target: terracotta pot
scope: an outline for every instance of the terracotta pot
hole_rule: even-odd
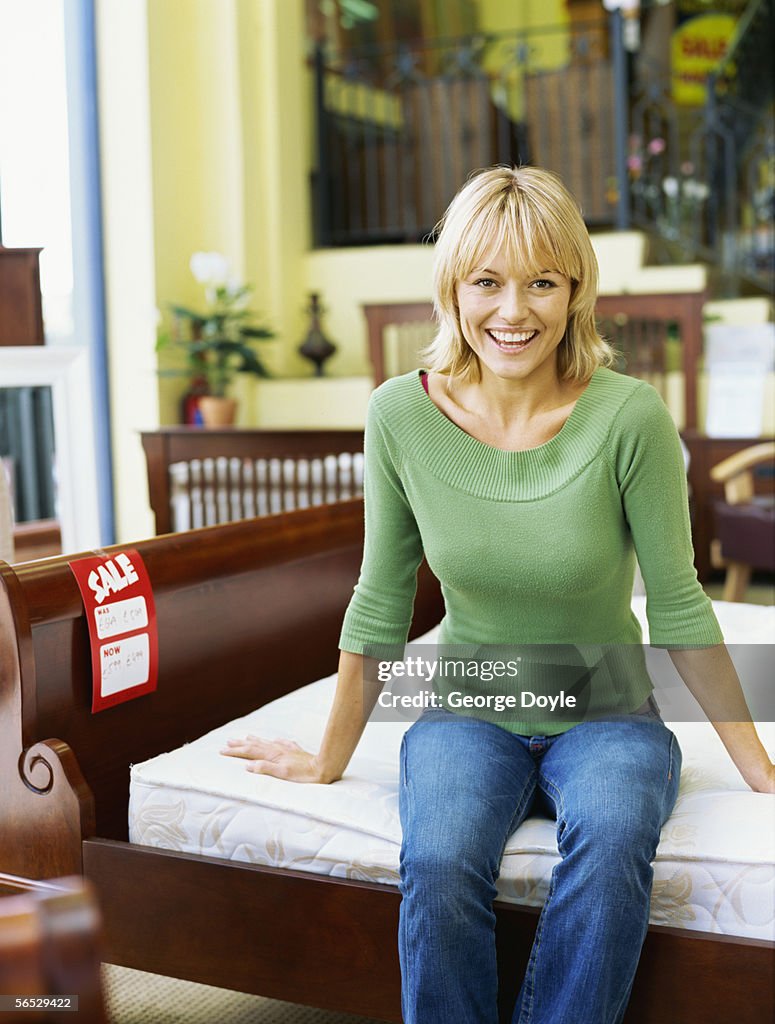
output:
[[[233,426],[235,419],[237,404],[236,399],[206,395],[199,398],[199,406],[204,424],[208,427],[218,427]]]

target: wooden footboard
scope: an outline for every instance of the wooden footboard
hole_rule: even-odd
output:
[[[45,882],[0,873],[0,997],[13,997],[12,1005],[2,1007],[4,1022],[61,1021],[63,1012],[75,1011],[77,1020],[87,1024],[106,1024],[106,1017],[100,977],[101,941],[101,923],[92,886],[80,878],[74,877]]]
[[[392,1021],[401,1020],[396,935],[399,893],[390,887],[217,860],[132,845],[127,842],[129,766],[177,746],[335,669],[340,623],[358,573],[362,547],[362,502],[356,501],[137,542],[154,590],[159,632],[159,682],[157,692],[92,715],[88,633],[79,593],[65,556],[0,570],[0,871],[43,878],[83,871],[95,886],[104,916],[108,960],[132,967]],[[652,928],[647,939],[628,1024],[759,1023],[773,1006],[772,946],[765,943]],[[497,908],[503,1015],[506,1021],[526,963],[536,919],[535,912],[503,904]],[[420,572],[412,636],[431,628],[443,613],[438,586],[424,566]]]

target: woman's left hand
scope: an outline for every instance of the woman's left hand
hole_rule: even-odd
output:
[[[757,792],[775,794],[775,764],[769,763],[769,769],[764,771],[759,775],[746,779],[751,789]]]

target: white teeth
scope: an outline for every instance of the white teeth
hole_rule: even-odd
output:
[[[492,331],[488,332],[500,343],[509,344],[523,344],[532,338],[537,331],[532,331],[514,332]]]

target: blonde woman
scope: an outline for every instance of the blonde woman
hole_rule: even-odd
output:
[[[402,822],[400,952],[406,1024],[493,1024],[498,1020],[493,901],[503,848],[510,834],[534,808],[556,817],[560,861],[554,869],[514,1016],[515,1024],[613,1024],[623,1017],[648,923],[653,856],[676,797],[682,756],[675,737],[660,718],[642,656],[641,632],[629,606],[636,554],[646,582],[651,643],[668,648],[678,671],[712,721],[746,781],[757,791],[775,792],[775,770],[757,736],[710,604],[693,568],[684,467],[678,435],[661,399],[649,385],[610,370],[611,352],[594,327],[597,267],[589,236],[574,200],[555,176],[539,169],[498,167],[479,173],[462,188],[444,217],[436,246],[434,293],[439,330],[428,354],[428,369],[388,380],[371,397],[366,437],[366,540],[361,574],[342,627],[339,683],[319,753],[308,753],[289,741],[237,740],[224,753],[250,759],[249,770],[295,781],[333,783],[345,770],[375,695],[364,698],[363,655],[375,644],[404,644],[410,624],[417,566],[424,554],[441,583],[446,606],[440,639],[446,650],[484,648],[526,653],[517,677],[500,681],[515,697],[531,687],[559,691],[568,669],[567,651],[594,648],[603,653],[569,715],[528,712],[472,717],[446,705],[427,710],[405,735],[401,751],[400,810]],[[468,695],[483,698],[478,681],[468,679]]]

